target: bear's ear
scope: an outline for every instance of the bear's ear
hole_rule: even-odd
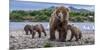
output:
[[[70,9],[68,8],[65,9],[69,12],[70,12]]]

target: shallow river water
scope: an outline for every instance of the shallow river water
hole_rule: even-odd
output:
[[[9,29],[10,31],[23,29],[26,24],[34,25],[37,24],[43,24],[44,28],[47,30],[49,30],[49,23],[47,22],[10,22],[9,25]],[[94,23],[72,23],[77,26],[83,31],[94,31],[95,30],[95,26]],[[72,24],[71,22],[70,24]]]

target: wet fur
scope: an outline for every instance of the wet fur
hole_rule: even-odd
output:
[[[32,37],[33,39],[35,34],[37,31],[40,38],[41,36],[42,31],[46,37],[46,33],[44,28],[42,24],[38,24],[33,26],[31,25],[26,25],[24,28],[24,30],[27,36],[30,31],[30,34],[32,34]]]
[[[49,23],[50,25],[50,40],[55,40],[56,39],[55,35],[55,31],[56,31],[60,32],[58,33],[59,35],[59,41],[63,41],[61,42],[65,41],[67,33],[66,29],[67,31],[66,25],[68,24],[69,10],[70,9],[63,7],[65,6],[60,6],[62,7],[57,7],[52,14],[49,22],[51,23]],[[59,17],[58,15],[60,11],[62,12],[63,16],[64,17]],[[61,20],[61,18],[62,18],[62,19]]]
[[[70,40],[67,41],[71,41],[75,36],[75,41],[77,41],[82,38],[82,34],[81,30],[77,27],[73,25],[69,25],[67,26],[68,30],[72,31],[71,32],[71,36]]]

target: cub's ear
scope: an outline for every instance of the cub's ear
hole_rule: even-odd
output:
[[[70,24],[73,26],[74,26],[74,24]]]

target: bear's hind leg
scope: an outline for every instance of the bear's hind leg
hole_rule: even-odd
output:
[[[74,41],[78,41],[79,39],[77,34],[75,34],[75,35],[76,40]]]
[[[38,32],[39,37],[38,35],[39,39],[41,36],[41,32]]]
[[[82,33],[79,34],[79,39],[83,38],[82,37]]]
[[[46,37],[46,32],[44,30],[43,32]]]

